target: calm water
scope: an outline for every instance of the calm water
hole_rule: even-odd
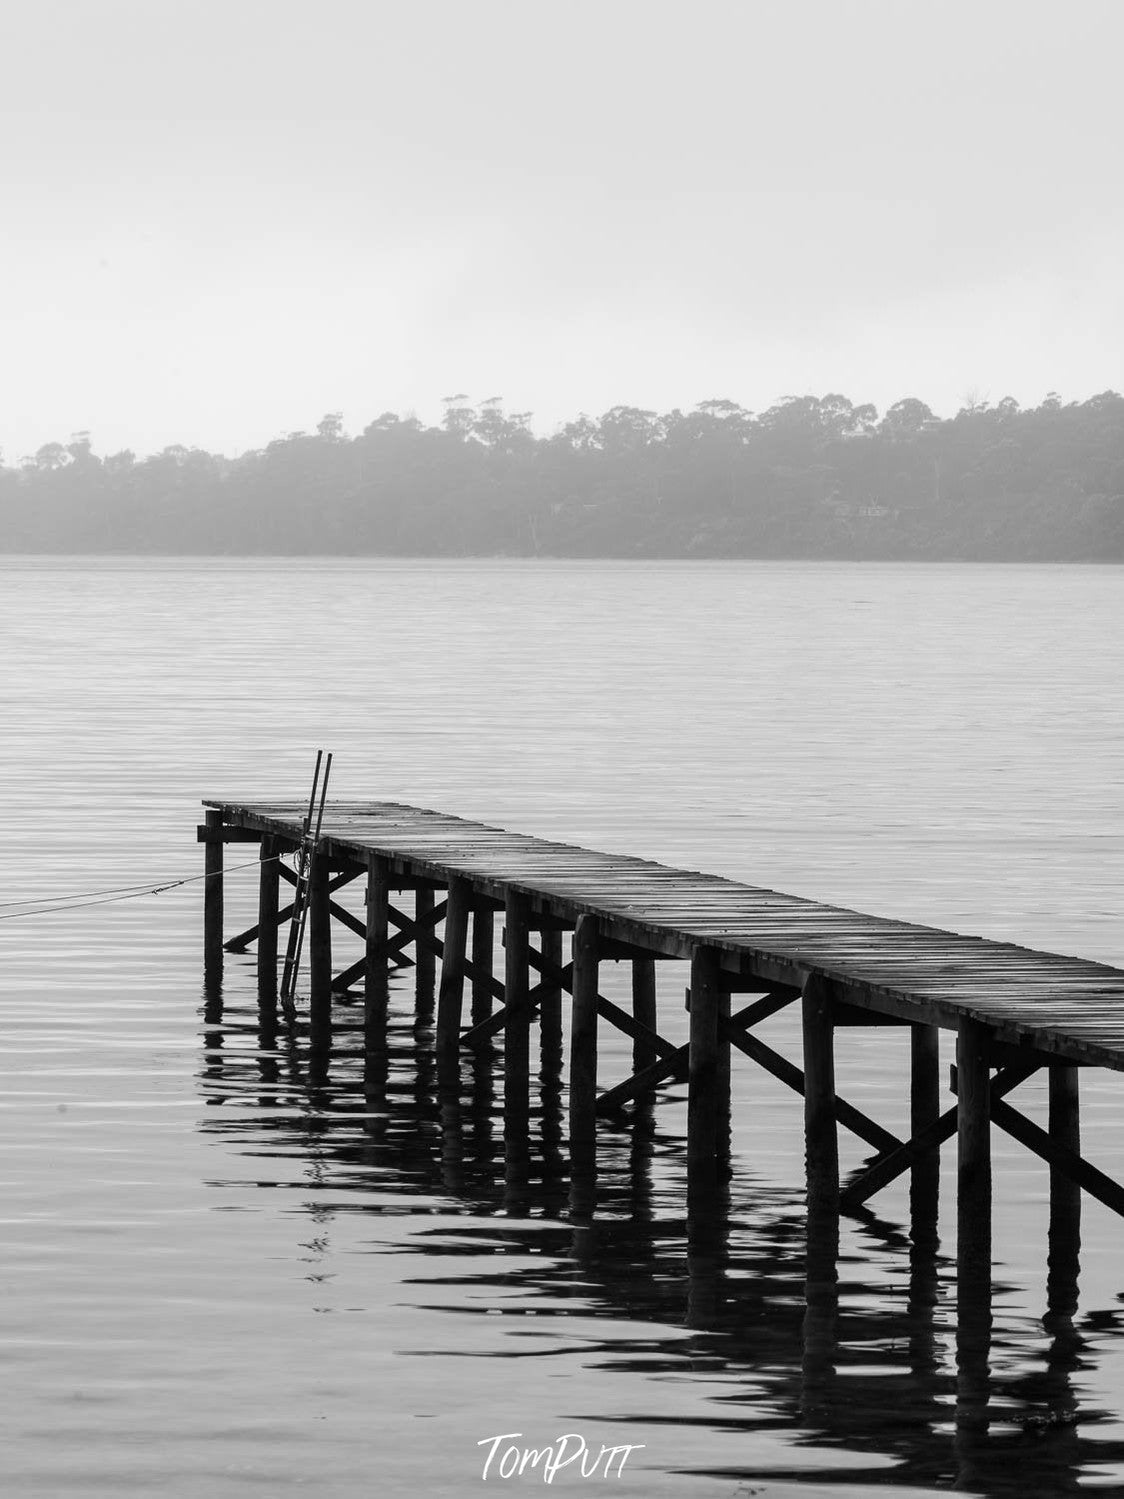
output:
[[[729,1236],[710,1257],[688,1256],[683,1217],[683,1089],[670,1087],[645,1128],[605,1132],[603,1217],[592,1237],[565,1224],[558,1089],[546,1087],[528,1188],[505,1187],[500,1121],[484,1075],[469,1077],[459,1120],[435,1107],[426,1026],[404,981],[396,987],[389,1076],[372,1079],[346,1023],[327,1067],[259,1024],[251,955],[229,958],[223,1015],[204,1012],[200,978],[201,885],[138,900],[2,921],[5,1492],[21,1495],[453,1495],[477,1491],[485,1438],[520,1431],[533,1446],[577,1430],[592,1444],[644,1443],[619,1480],[572,1484],[585,1492],[706,1495],[1124,1491],[1124,1227],[1095,1203],[1085,1204],[1079,1307],[1072,1327],[1044,1326],[1046,1170],[997,1134],[996,1286],[987,1436],[955,1434],[954,1195],[946,1173],[939,1249],[911,1260],[905,1188],[897,1185],[842,1229],[838,1320],[826,1329],[805,1318],[799,1100],[747,1065],[735,1066],[735,1173]],[[10,561],[3,563],[5,902],[196,873],[199,798],[300,794],[319,743],[336,752],[335,795],[395,798],[866,908],[1124,964],[1124,643],[1121,568],[725,564]],[[892,1128],[904,1128],[902,1039],[889,1030],[841,1037],[840,1089]],[[1088,1153],[1124,1176],[1124,1095],[1116,1077],[1083,1079]],[[255,875],[246,869],[227,878],[230,930],[254,920]],[[661,969],[668,1033],[682,1035],[682,972]],[[765,1036],[798,1056],[790,1018],[777,1016]],[[623,1040],[602,1064],[609,1080],[629,1066]],[[1017,1101],[1040,1117],[1043,1091],[1026,1084]]]

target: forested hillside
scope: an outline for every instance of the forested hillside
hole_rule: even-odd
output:
[[[920,399],[901,399],[884,413],[836,394],[788,398],[756,416],[726,399],[664,414],[618,405],[595,420],[583,415],[552,436],[535,437],[526,414],[508,415],[497,398],[473,406],[462,396],[448,399],[440,426],[386,412],[349,437],[335,414],[324,417],[312,433],[296,432],[233,459],[175,445],[140,461],[129,451],[99,456],[85,432],[0,468],[0,549],[9,552],[115,552],[237,554],[372,554],[1124,560],[1124,397],[1109,391],[1078,404],[1051,398],[1025,411],[1012,400],[968,405],[951,419],[937,419]]]

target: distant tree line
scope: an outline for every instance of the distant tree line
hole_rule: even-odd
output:
[[[326,415],[313,433],[295,432],[233,459],[177,445],[140,461],[130,450],[99,457],[85,432],[0,468],[0,549],[6,552],[764,557],[1037,560],[1124,560],[1124,397],[1109,391],[1080,403],[1063,404],[1055,395],[1025,411],[1013,400],[971,401],[952,418],[939,420],[920,399],[901,399],[884,413],[836,394],[786,398],[760,414],[720,399],[664,414],[618,405],[596,419],[583,415],[551,436],[534,436],[526,413],[507,415],[500,399],[448,398],[438,426],[386,412],[350,438],[335,413]]]

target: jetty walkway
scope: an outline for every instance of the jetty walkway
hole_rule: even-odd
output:
[[[442,813],[393,803],[329,801],[310,879],[308,985],[312,1035],[331,1026],[333,995],[361,986],[369,1045],[385,1034],[390,970],[411,962],[420,987],[435,986],[438,1078],[455,1089],[463,1057],[503,1034],[505,1135],[525,1133],[529,1116],[530,1026],[539,1022],[543,1049],[563,1053],[563,997],[570,1003],[568,1119],[572,1209],[577,1216],[594,1211],[597,1117],[624,1110],[671,1078],[687,1080],[688,1208],[711,1197],[728,1170],[731,1052],[738,1052],[804,1096],[809,1211],[853,1211],[906,1170],[917,1187],[934,1192],[939,1146],[955,1135],[958,1149],[958,1263],[965,1282],[991,1270],[991,1126],[1005,1130],[1050,1165],[1051,1237],[1076,1233],[1082,1189],[1124,1215],[1124,1187],[1081,1157],[1078,1077],[1085,1066],[1124,1070],[1124,971],[1097,963],[873,916],[721,878],[511,832]],[[209,800],[198,838],[206,845],[204,965],[208,985],[220,983],[224,952],[256,944],[262,993],[276,993],[279,929],[291,918],[280,891],[296,878],[281,859],[302,840],[304,803]],[[910,1097],[910,1139],[899,1138],[835,1091],[834,1034],[838,1027],[897,1025],[909,1031],[903,1071]],[[261,844],[258,922],[224,941],[222,867],[226,842]],[[668,959],[690,962],[689,1042],[678,1046],[661,1034],[658,965]],[[760,1021],[795,1003],[802,1015],[802,1067],[753,1034]],[[633,1042],[633,1072],[611,1082],[598,1076],[598,1033],[601,1022],[623,1031]],[[1049,1078],[1049,1122],[1044,1130],[1005,1100],[1018,1085],[1044,1068]],[[632,967],[631,1012],[599,994],[599,964],[626,960]],[[840,1182],[837,1134],[840,1125],[866,1142],[872,1154],[857,1175]],[[952,1106],[942,1110],[938,1030],[957,1034]],[[333,963],[333,928],[341,926],[363,941],[362,957],[339,971]],[[356,879],[366,883],[362,917],[332,897]],[[502,920],[502,964],[495,964],[497,922]]]

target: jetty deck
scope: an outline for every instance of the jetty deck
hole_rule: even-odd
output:
[[[505,1123],[511,1133],[525,1119],[531,1019],[542,1025],[544,1045],[562,1046],[561,996],[571,997],[569,1092],[570,1153],[580,1210],[591,1204],[598,1118],[648,1094],[669,1077],[688,1080],[688,1190],[712,1191],[729,1156],[729,1055],[734,1049],[805,1096],[809,1205],[854,1208],[907,1169],[934,1190],[935,1155],[944,1139],[959,1139],[960,1259],[967,1264],[990,1254],[990,1129],[996,1124],[1046,1160],[1051,1168],[1052,1230],[1076,1215],[1082,1189],[1124,1214],[1124,1189],[1080,1156],[1078,1073],[1087,1065],[1124,1071],[1124,971],[1098,963],[857,912],[703,873],[529,836],[438,812],[394,803],[330,801],[325,808],[310,896],[309,1004],[313,1025],[331,1025],[332,995],[361,983],[372,1043],[385,1023],[389,969],[413,961],[420,987],[440,971],[436,1047],[441,1076],[455,1088],[461,1056],[504,1033]],[[302,802],[210,800],[199,838],[208,848],[204,967],[211,983],[221,977],[223,951],[258,942],[259,982],[266,993],[277,979],[277,929],[288,919],[278,889],[292,875],[280,857],[300,844],[306,808]],[[911,1138],[903,1141],[835,1093],[833,1036],[838,1026],[908,1026]],[[224,843],[261,842],[259,922],[223,943],[221,870]],[[690,1041],[679,1047],[660,1034],[656,968],[667,958],[690,962]],[[793,1002],[802,1008],[803,1068],[753,1036],[754,1025]],[[611,1023],[633,1039],[634,1072],[598,1091],[597,1023]],[[1003,1100],[1017,1085],[1043,1068],[1049,1076],[1050,1126],[1044,1130]],[[631,1014],[598,993],[599,962],[608,959],[633,963]],[[859,1135],[875,1153],[857,1177],[839,1182],[837,1126]],[[956,1031],[955,1102],[941,1112],[938,1030]],[[332,962],[332,924],[341,924],[364,941],[363,958],[337,973]],[[336,890],[363,876],[366,908],[361,918],[333,898]],[[493,972],[494,922],[503,913],[503,975]],[[390,898],[399,890],[412,895],[408,913]],[[471,1023],[463,1015],[465,985],[472,985]],[[731,1014],[733,994],[757,997]]]

